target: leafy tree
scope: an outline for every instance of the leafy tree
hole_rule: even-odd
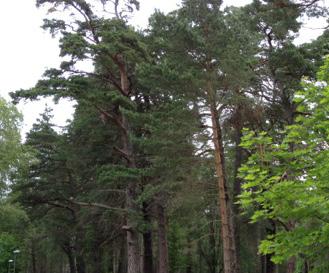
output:
[[[9,201],[1,200],[0,207],[0,268],[0,272],[8,272],[8,267],[13,267],[13,263],[14,257],[15,259],[15,266],[21,269],[26,260],[21,256],[26,254],[26,248],[24,243],[24,239],[26,235],[26,231],[22,227],[29,225],[29,220],[25,212],[20,208],[16,205],[10,204]],[[19,249],[21,252],[20,256],[15,257],[13,250]],[[9,259],[13,262],[9,263]]]
[[[306,45],[296,46],[293,42],[299,31],[301,24],[299,18],[306,15],[313,16],[319,13],[318,1],[307,2],[287,1],[255,1],[244,8],[249,15],[249,27],[261,35],[261,41],[259,45],[259,60],[255,65],[255,77],[253,83],[248,91],[249,94],[261,102],[257,107],[257,111],[261,114],[256,127],[248,125],[249,128],[253,128],[260,127],[276,139],[282,137],[281,133],[284,127],[288,124],[293,124],[296,116],[298,115],[297,106],[293,99],[296,91],[301,88],[300,81],[305,76],[314,77],[317,68],[315,67],[321,63],[321,58],[316,61],[312,58],[324,50],[320,42],[314,44],[317,54],[312,53],[312,45]],[[267,221],[257,223],[262,233],[272,234],[276,232],[276,223]],[[273,272],[276,270],[274,265],[270,261],[272,255],[269,254],[264,257],[261,257],[263,266],[269,272]],[[291,258],[290,265],[292,272],[295,265],[295,260]],[[322,12],[327,12],[324,8]]]
[[[7,102],[2,98],[0,98],[0,162],[0,192],[2,196],[6,187],[6,183],[10,181],[8,181],[10,172],[17,166],[20,154],[22,153],[21,149],[20,140],[20,124],[22,120],[22,117],[15,107]]]
[[[266,218],[275,222],[281,226],[276,233],[267,237],[260,245],[260,251],[265,254],[273,254],[272,260],[277,263],[281,263],[293,257],[299,259],[305,271],[314,272],[324,272],[328,271],[327,254],[327,191],[327,163],[328,149],[327,145],[328,139],[328,123],[327,119],[328,109],[328,73],[329,63],[328,58],[318,74],[316,82],[304,80],[303,89],[295,94],[295,103],[299,105],[297,109],[300,114],[293,125],[287,127],[282,141],[278,141],[263,133],[257,135],[250,133],[244,137],[243,147],[253,150],[253,154],[241,170],[241,174],[245,181],[241,202],[245,208],[254,207],[252,221],[256,222]]]

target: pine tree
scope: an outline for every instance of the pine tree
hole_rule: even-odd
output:
[[[224,264],[225,272],[238,272],[238,267],[232,207],[232,195],[228,184],[225,164],[223,131],[220,121],[220,116],[226,108],[232,106],[233,102],[231,99],[236,90],[242,90],[247,84],[252,74],[249,65],[253,58],[251,54],[256,52],[249,32],[244,36],[241,26],[236,19],[242,15],[239,10],[230,10],[225,13],[220,10],[220,3],[209,1],[184,1],[183,8],[167,16],[157,14],[152,18],[150,32],[158,46],[158,57],[164,71],[169,68],[173,71],[169,76],[182,86],[181,92],[190,98],[196,109],[200,109],[201,115],[208,115],[211,122],[210,130],[212,135],[212,141],[214,148],[214,158],[218,183],[220,215],[222,224],[221,228],[223,245]],[[234,65],[239,63],[239,67]]]

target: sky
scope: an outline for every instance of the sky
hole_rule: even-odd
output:
[[[52,38],[48,33],[41,29],[42,20],[46,15],[46,11],[35,8],[35,0],[2,0],[0,4],[0,33],[1,37],[0,48],[0,95],[9,100],[9,92],[21,89],[25,89],[33,87],[37,81],[42,75],[47,68],[58,67],[60,62],[58,44],[57,40]],[[62,101],[55,107],[50,99],[43,100],[31,102],[23,102],[18,105],[19,110],[23,113],[24,118],[23,131],[23,135],[28,131],[39,116],[44,110],[46,104],[54,109],[54,123],[60,126],[65,125],[66,120],[72,116],[73,111],[72,102],[68,101]],[[141,9],[134,17],[132,23],[138,27],[142,27],[147,25],[148,17],[156,8],[166,13],[177,8],[181,0],[140,0],[141,4]],[[314,39],[321,33],[321,29],[315,29],[324,24],[323,20],[319,21],[306,22],[306,26],[303,30],[301,36],[298,40],[299,43]],[[252,1],[250,0],[226,0],[223,4],[228,5],[242,6]]]

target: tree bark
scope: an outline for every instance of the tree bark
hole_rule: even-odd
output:
[[[223,253],[224,269],[224,273],[237,273],[238,269],[236,247],[234,227],[232,213],[233,215],[228,189],[226,178],[225,170],[224,149],[222,139],[222,133],[221,128],[219,122],[219,116],[218,111],[215,104],[212,99],[210,107],[212,125],[213,137],[213,141],[215,152],[215,165],[218,182],[219,198],[219,207],[221,222],[221,236],[223,244]],[[208,90],[208,94],[213,94],[213,90]]]
[[[127,246],[126,239],[128,238],[124,237],[126,238],[122,238],[122,244],[121,244],[119,252],[117,258],[118,256],[118,260],[117,271],[113,272],[116,273],[126,273],[127,271],[127,257],[126,252],[127,254],[126,248],[126,244]]]
[[[295,273],[296,267],[296,259],[297,258],[293,257],[289,259],[287,265],[287,273]]]
[[[276,273],[276,266],[271,260],[271,255],[265,255],[261,256],[262,258],[262,272],[265,273]]]
[[[102,273],[102,252],[100,248],[95,245],[95,246],[92,253],[92,273]]]
[[[143,214],[144,222],[147,227],[145,231],[143,233],[143,248],[144,252],[143,259],[143,273],[153,273],[153,249],[152,236],[151,221],[148,209],[147,207],[148,207],[147,203],[143,203]]]
[[[304,262],[303,273],[309,273],[309,265],[307,260],[305,258]]]
[[[119,269],[118,271],[119,265],[119,253],[115,247],[113,247],[112,254],[112,272],[114,273],[118,273]]]
[[[136,215],[133,215],[136,210],[135,198],[136,196],[136,190],[135,183],[130,183],[126,190],[126,202],[127,210],[131,213],[127,217],[126,221],[127,225],[125,228],[127,235],[127,273],[140,273],[140,262],[139,239],[139,235],[136,229]]]
[[[167,223],[166,219],[165,210],[163,206],[158,204],[157,206],[158,234],[158,273],[168,273],[169,271],[169,263],[167,235]]]
[[[192,248],[190,239],[188,237],[187,242],[187,252],[186,257],[187,255],[186,268],[186,273],[191,273],[193,272],[192,267]]]
[[[77,254],[76,259],[76,261],[77,273],[86,273],[85,262],[83,256],[81,254]]]
[[[81,250],[82,250],[82,248],[81,244],[83,240],[83,234],[82,227],[77,224],[77,228],[78,227],[75,234],[72,239],[72,249],[75,260],[76,265],[76,269],[77,273],[85,273],[86,271],[86,269],[84,257]]]
[[[125,229],[127,236],[127,273],[140,273],[140,254],[139,235],[137,229],[137,219],[136,215],[139,211],[137,204],[135,202],[137,194],[136,192],[137,188],[137,184],[135,180],[129,182],[126,189],[126,207],[128,212]],[[121,131],[122,149],[121,151],[123,156],[127,162],[127,167],[132,169],[136,168],[136,165],[133,146],[130,139],[131,130],[130,125],[127,119],[121,110],[119,105],[118,114],[119,122],[122,126]],[[121,54],[117,54],[115,58],[117,64],[120,72],[121,84],[121,91],[122,95],[129,97],[130,91],[129,81],[125,63],[124,58]]]
[[[70,273],[77,273],[76,262],[74,255],[71,249],[69,247],[66,251],[66,252],[68,259],[70,271]]]
[[[33,239],[31,241],[31,259],[32,269],[32,273],[37,273],[37,263],[36,258],[35,243]]]
[[[218,260],[216,248],[216,239],[215,234],[216,236],[215,225],[215,208],[211,207],[210,210],[210,216],[211,218],[209,224],[209,236],[210,256],[210,263],[208,263],[209,271],[209,273],[216,273],[217,271]]]

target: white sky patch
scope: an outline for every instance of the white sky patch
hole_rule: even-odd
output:
[[[312,20],[310,20],[306,18],[305,18],[301,20],[302,24],[303,24],[300,31],[300,35],[295,39],[295,44],[302,44],[314,40],[323,33],[325,25],[326,26],[327,25],[326,18],[312,18]]]
[[[35,6],[35,0],[9,0],[0,2],[0,31],[1,35],[0,52],[1,56],[0,63],[0,95],[9,100],[8,93],[14,91],[21,89],[27,89],[33,87],[41,77],[44,71],[48,68],[58,67],[60,63],[58,44],[57,39],[52,39],[50,35],[41,29],[42,19],[46,17],[44,10],[38,10]],[[50,99],[47,100],[43,99],[35,102],[23,102],[18,105],[19,109],[23,112],[24,118],[24,126],[23,135],[27,132],[45,108],[45,103],[54,108],[54,123],[61,126],[65,125],[67,119],[71,118],[73,112],[72,103],[68,101],[62,101],[55,107]],[[166,13],[178,8],[181,2],[180,0],[141,0],[141,10],[137,12],[131,22],[138,28],[147,26],[149,16],[157,9]],[[311,21],[307,23],[307,28],[303,28],[298,41],[305,42],[315,38],[323,32],[320,28],[324,26],[324,20],[318,21]],[[252,0],[227,0],[223,3],[227,6],[229,5],[242,6],[248,4]]]

